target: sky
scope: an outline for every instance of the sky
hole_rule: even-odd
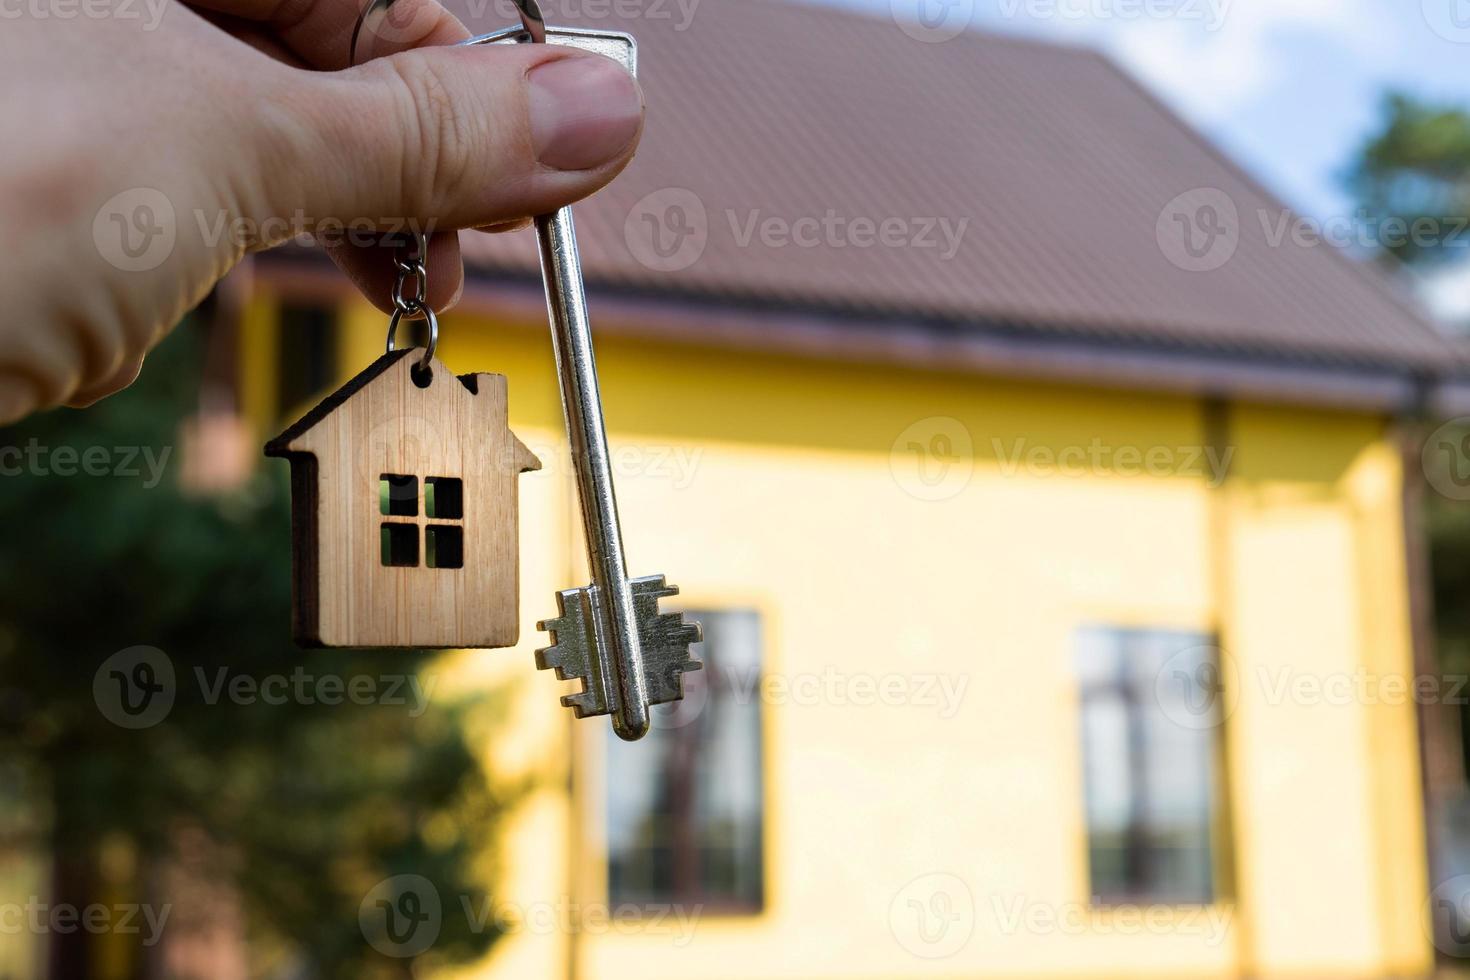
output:
[[[943,23],[1091,45],[1107,53],[1294,208],[1322,220],[1352,215],[1355,210],[1342,176],[1379,118],[1382,95],[1392,89],[1470,107],[1470,0],[816,0],[824,3],[912,20],[919,4],[925,4],[931,23]]]

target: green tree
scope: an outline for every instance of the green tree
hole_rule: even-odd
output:
[[[0,761],[12,799],[0,800],[5,845],[51,856],[52,900],[82,907],[103,897],[98,874],[106,848],[137,855],[134,899],[159,906],[190,901],[159,884],[158,869],[174,866],[184,840],[206,841],[203,875],[227,883],[243,909],[253,974],[345,978],[406,975],[411,961],[385,955],[364,940],[358,907],[377,882],[398,874],[422,875],[438,890],[444,910],[437,940],[422,957],[451,962],[477,957],[495,940],[494,928],[477,928],[459,904],[483,902],[472,868],[484,867],[497,818],[518,791],[498,786],[483,772],[467,732],[497,714],[491,698],[461,705],[414,697],[435,681],[433,660],[423,652],[300,651],[289,640],[289,513],[284,466],[266,466],[248,486],[206,500],[181,493],[173,455],[162,480],[150,487],[146,454],[132,457],[137,475],[116,472],[136,447],[159,457],[174,444],[179,422],[197,401],[198,329],[181,329],[157,353],[135,387],[85,412],[50,412],[0,434],[0,512],[5,515],[4,547],[0,549]],[[93,684],[104,660],[138,644],[162,650],[174,673],[172,708],[157,724],[128,729],[111,721]],[[96,976],[99,944],[80,934],[48,935],[52,977]],[[140,944],[129,956],[132,976],[158,976],[157,950]],[[91,449],[94,465],[106,455],[110,475],[68,474]],[[284,677],[290,693],[254,691],[249,685]]]
[[[1349,175],[1349,182],[1370,220],[1377,225],[1384,258],[1412,263],[1436,263],[1465,258],[1470,235],[1464,224],[1470,213],[1470,113],[1461,107],[1433,105],[1396,92],[1385,97],[1382,122],[1363,145]]]
[[[1381,122],[1363,144],[1349,173],[1349,184],[1370,219],[1377,224],[1381,259],[1392,266],[1430,267],[1470,259],[1470,113],[1463,107],[1434,104],[1395,92],[1385,97]],[[1447,486],[1448,473],[1423,473],[1417,465],[1409,468],[1407,478],[1431,477],[1422,487],[1439,670],[1458,674],[1470,671],[1470,504],[1436,492],[1433,486]],[[1462,733],[1469,731],[1462,708],[1457,718],[1448,705],[1445,711],[1427,714],[1426,749],[1430,782],[1436,795],[1449,796],[1463,789],[1465,748]],[[1460,432],[1439,433],[1438,444],[1470,447],[1470,427]],[[1441,467],[1464,467],[1470,460],[1430,453],[1428,464]],[[1436,722],[1447,725],[1443,738],[1436,737]]]
[[[1395,229],[1419,227],[1422,233],[1402,242],[1397,234],[1381,235],[1385,260],[1423,266],[1469,259],[1470,228],[1470,112],[1460,107],[1431,104],[1397,92],[1385,97],[1381,123],[1365,142],[1350,173],[1350,185],[1369,216],[1382,227],[1392,220]],[[1470,506],[1432,491],[1426,495],[1439,654],[1445,670],[1470,671],[1470,550]]]

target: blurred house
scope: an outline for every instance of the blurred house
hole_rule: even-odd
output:
[[[463,238],[471,279],[459,310],[444,318],[440,355],[454,369],[508,374],[513,427],[547,465],[522,481],[522,646],[450,658],[462,686],[516,680],[515,740],[489,748],[502,767],[551,777],[505,841],[510,871],[493,912],[511,932],[470,975],[496,977],[1408,976],[1428,971],[1426,836],[1415,697],[1398,686],[1416,672],[1412,582],[1400,418],[1453,395],[1463,362],[1397,298],[1332,250],[1290,234],[1293,215],[1102,57],[1087,51],[971,34],[940,42],[914,26],[779,3],[712,2],[626,21],[587,14],[577,24],[636,33],[649,108],[646,140],[631,169],[577,212],[632,573],[666,572],[705,627],[704,670],[643,743],[620,745],[604,721],[575,723],[556,699],[567,687],[531,664],[555,590],[587,581],[533,239],[527,233]],[[298,252],[263,257],[239,344],[239,404],[262,438],[381,352],[385,324],[319,256]]]

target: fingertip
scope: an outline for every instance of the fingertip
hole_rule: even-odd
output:
[[[368,301],[387,315],[394,310],[394,291],[397,273],[394,264],[395,248],[388,244],[366,245],[359,243],[339,243],[328,246],[327,252]],[[438,313],[452,308],[462,295],[464,272],[457,232],[436,232],[429,236],[425,267],[428,275],[427,302]]]
[[[104,399],[125,389],[133,384],[141,373],[143,358],[135,358],[127,362],[104,381],[98,384],[74,393],[64,402],[69,407],[79,409],[89,407]]]
[[[11,425],[31,414],[38,408],[38,402],[34,385],[12,374],[0,375],[0,425]]]

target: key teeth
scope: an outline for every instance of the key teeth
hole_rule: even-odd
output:
[[[535,651],[535,661],[538,669],[552,669],[559,680],[580,680],[580,690],[562,697],[561,704],[571,708],[577,718],[609,713],[604,696],[597,689],[592,675],[594,651],[588,648],[589,639],[582,593],[584,589],[560,590],[556,596],[558,616],[537,623],[537,629],[549,633],[552,643]]]
[[[561,696],[560,702],[563,706],[570,707],[573,711],[575,718],[580,719],[590,716],[608,713],[597,709],[594,696],[584,689],[581,693]]]
[[[679,586],[668,584],[664,575],[653,575],[630,580],[643,653],[645,685],[649,706],[681,700],[684,695],[683,673],[704,668],[690,653],[690,646],[703,640],[701,625],[685,621],[682,612],[659,612],[659,599],[679,595]],[[572,709],[576,719],[610,713],[605,695],[595,689],[592,671],[595,654],[585,619],[584,588],[557,592],[558,616],[539,622],[537,628],[550,634],[552,645],[536,650],[537,669],[553,669],[559,680],[581,680],[581,691],[561,696],[561,704]]]
[[[680,612],[664,613],[658,610],[659,599],[680,594],[678,586],[669,584],[661,574],[634,580],[632,584],[641,621],[646,624],[640,635],[644,651],[646,688],[650,705],[678,701],[684,696],[683,673],[703,668],[703,664],[692,657],[688,648],[702,639],[702,630],[698,623],[687,623]]]

